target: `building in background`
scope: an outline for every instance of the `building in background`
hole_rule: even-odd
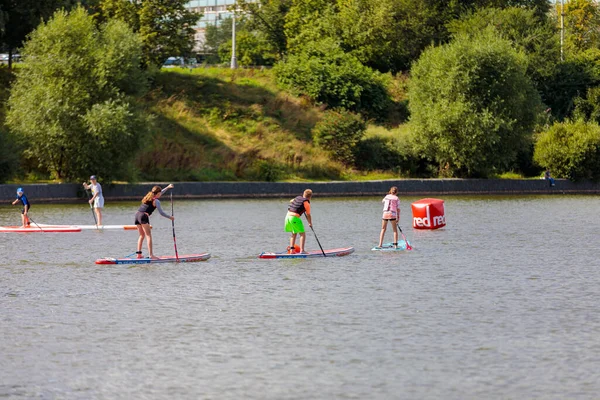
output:
[[[222,20],[232,17],[232,12],[228,10],[232,6],[236,4],[236,0],[192,0],[187,3],[186,8],[191,11],[204,14],[195,27],[196,32],[195,39],[196,45],[194,49],[198,51],[202,49],[202,46],[205,40],[205,31],[207,26],[212,25],[219,25]]]

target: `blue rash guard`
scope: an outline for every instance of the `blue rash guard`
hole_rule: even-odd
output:
[[[28,210],[31,206],[31,205],[28,200],[25,194],[23,194],[20,196],[17,195],[17,199],[22,202],[23,206],[23,210],[26,208],[24,207],[28,207]]]

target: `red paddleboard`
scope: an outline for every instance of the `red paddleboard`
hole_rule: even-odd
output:
[[[81,232],[81,228],[74,226],[67,226],[63,225],[59,226],[48,225],[39,227],[32,224],[31,226],[24,228],[20,226],[8,226],[0,227],[0,232],[30,233],[41,232],[55,233],[60,232]]]
[[[161,256],[156,259],[144,258],[105,258],[97,259],[94,263],[103,265],[110,264],[108,265],[121,264],[138,264],[161,263],[190,262],[196,262],[208,260],[210,257],[210,253],[201,253],[199,254],[181,255],[177,258],[176,256]]]
[[[348,255],[354,252],[354,247],[347,247],[345,248],[330,249],[322,251],[320,250],[313,250],[306,253],[298,253],[278,252],[280,253],[272,252],[264,252],[259,255],[259,258],[265,259],[288,258],[307,258],[324,257],[323,252],[324,252],[326,257],[338,257]]]

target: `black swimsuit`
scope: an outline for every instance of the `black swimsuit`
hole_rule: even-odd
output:
[[[138,210],[138,211],[135,216],[135,225],[138,225],[149,224],[149,216],[153,213],[156,208],[153,203],[147,204],[149,203],[143,203]]]

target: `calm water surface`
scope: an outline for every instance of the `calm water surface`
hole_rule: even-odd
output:
[[[68,233],[0,234],[0,398],[79,399],[484,399],[597,399],[600,395],[600,270],[598,230],[600,225],[599,196],[501,197],[445,197],[448,227],[437,231],[416,231],[411,228],[410,203],[418,198],[402,198],[402,227],[416,249],[412,252],[385,254],[369,251],[378,239],[381,198],[320,199],[316,193],[313,202],[314,227],[324,248],[354,245],[357,251],[348,257],[304,260],[258,260],[260,251],[282,251],[287,244],[283,223],[287,200],[175,201],[177,242],[180,254],[209,251],[214,257],[204,263],[139,266],[97,266],[92,261],[104,256],[122,257],[135,251],[137,233],[120,231]],[[91,210],[84,205],[34,205],[30,213],[37,223],[93,224]],[[155,254],[174,254],[170,221],[153,215]],[[105,208],[105,224],[131,224],[137,203],[112,203]],[[0,206],[0,226],[20,223],[17,207]],[[308,249],[318,248],[312,233],[308,233]]]

